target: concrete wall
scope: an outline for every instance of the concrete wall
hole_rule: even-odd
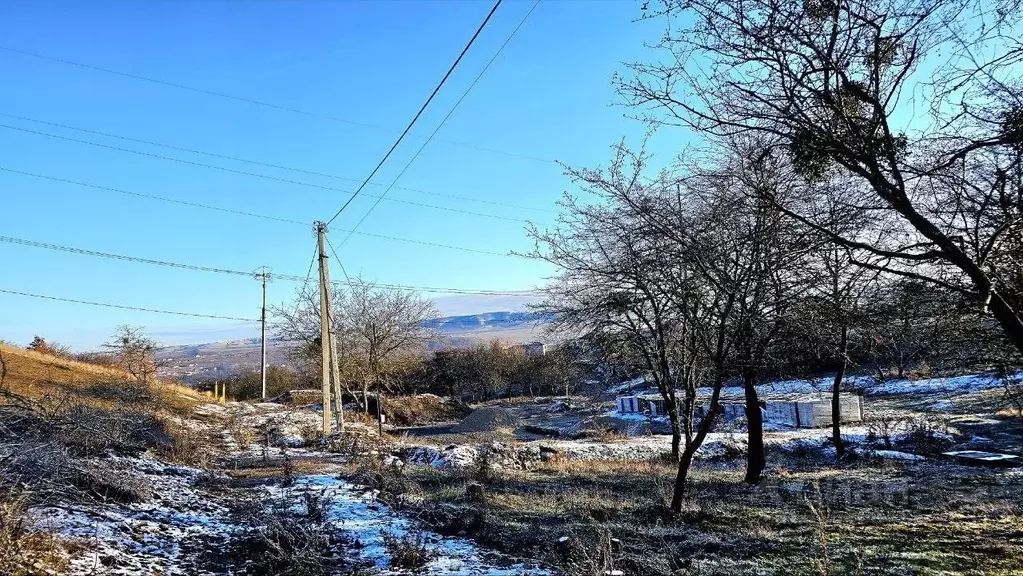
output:
[[[832,422],[831,398],[816,399],[817,400],[795,402],[798,427],[806,428],[825,427],[830,426]],[[862,397],[855,395],[843,395],[840,399],[840,422],[845,423],[862,422]]]

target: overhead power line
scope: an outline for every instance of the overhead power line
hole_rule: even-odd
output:
[[[1,112],[0,117],[4,117],[89,134],[147,145],[225,160],[326,178],[351,182],[361,182],[358,179],[273,163],[206,151],[104,132],[33,118]],[[548,208],[541,208],[498,201],[424,190],[405,186],[392,186],[397,189],[433,196],[539,212],[553,212]],[[369,185],[385,186],[385,184],[371,181]]]
[[[0,123],[1,128],[42,136],[50,138],[112,150],[129,153],[141,156],[176,162],[220,171],[322,190],[352,194],[351,190],[284,178],[209,164],[121,147],[45,132]],[[403,199],[387,198],[388,201],[421,207],[453,212],[469,215],[525,223],[524,219],[443,206],[429,204]],[[368,197],[383,198],[377,195],[367,194]]]
[[[331,224],[360,193],[371,180],[406,136],[466,54],[487,24],[502,2],[502,0],[497,0],[483,21],[427,99],[388,151],[379,162],[366,179],[356,190],[353,194],[331,218],[327,221],[327,225]]]
[[[140,75],[55,57],[7,46],[0,46],[0,50],[29,57],[132,79],[235,101],[319,119],[390,132],[396,131],[388,128],[320,113],[308,111],[246,97],[229,94]],[[451,145],[545,163],[554,163],[554,160],[451,140],[438,140]]]
[[[226,213],[279,222],[307,226],[306,222],[226,208],[205,204],[125,190],[123,189],[94,184],[8,168],[0,165],[0,171],[67,184],[132,196],[153,200]]]
[[[307,227],[308,222],[227,208],[137,192],[35,173],[17,170],[0,166],[0,171],[98,190],[191,207],[224,213]],[[376,238],[431,247],[448,249],[487,255],[518,258],[525,258],[519,255],[433,242],[368,232],[358,231],[359,235]],[[348,233],[349,229],[337,229]]]
[[[343,245],[362,224],[386,196],[429,144],[443,126],[502,52],[539,4],[541,0],[536,0],[531,7],[501,45],[495,52],[449,110],[444,117],[392,181],[390,185],[383,191],[377,199],[356,223],[338,245]]]
[[[204,272],[238,276],[253,277],[253,272],[174,262],[123,255],[49,243],[7,236],[0,236],[0,242],[109,259]],[[486,295],[518,295],[535,293],[532,291],[508,290],[479,290],[455,288],[431,287],[381,283],[373,283],[373,285],[384,289],[401,290],[412,290],[433,293]],[[304,276],[289,274],[269,273],[271,277],[282,280],[300,282],[307,285],[312,272],[311,264],[308,273]]]
[[[260,322],[259,319],[244,318],[218,315],[193,313],[163,310],[129,306],[114,304],[88,301],[66,298],[9,290],[0,288],[0,293],[29,297],[48,300],[102,307],[121,309],[135,311],[172,315],[211,319],[217,319],[247,322]]]

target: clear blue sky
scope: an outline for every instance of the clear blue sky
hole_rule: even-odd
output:
[[[370,128],[291,113],[0,51],[0,113],[25,117],[357,179],[365,177],[424,100],[490,8],[490,2],[21,2],[0,3],[0,45],[378,126]],[[554,202],[572,186],[553,159],[573,165],[602,165],[619,137],[638,139],[643,130],[616,102],[610,79],[623,63],[645,56],[644,42],[656,39],[663,21],[639,22],[641,2],[544,0],[477,86],[398,184],[434,192],[514,203],[542,210],[522,210],[393,190],[390,197],[547,223],[554,219]],[[315,246],[311,228],[189,208],[0,171],[0,235],[157,259],[244,270],[266,265],[278,272],[305,275]],[[0,167],[308,222],[331,217],[349,194],[294,185],[115,151],[0,128]],[[145,307],[258,318],[259,286],[254,280],[105,260],[0,243],[0,288]],[[354,236],[339,251],[347,272],[380,282],[479,289],[529,289],[552,271],[540,263]],[[22,345],[35,333],[82,349],[98,345],[121,323],[144,325],[165,342],[200,341],[253,333],[232,323],[88,307],[0,294],[0,337]],[[530,248],[521,223],[383,201],[362,226],[363,231],[500,252]],[[427,136],[531,6],[531,1],[506,1],[413,131]],[[2,124],[352,191],[355,183],[220,160],[0,117]],[[388,184],[423,141],[415,137],[403,143],[374,180]],[[376,199],[359,197],[333,225],[341,229],[354,224]],[[270,286],[270,302],[287,301],[296,285],[279,281]],[[549,160],[538,161],[450,144],[451,140]]]

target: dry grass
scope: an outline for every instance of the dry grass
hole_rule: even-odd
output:
[[[32,523],[26,512],[27,499],[5,491],[0,491],[0,574],[7,576],[32,576],[56,573],[61,573],[66,569],[68,554],[64,543],[51,534],[33,530]]]
[[[829,461],[777,456],[774,469],[758,488],[742,484],[742,461],[699,463],[692,472],[689,497],[680,515],[672,516],[666,510],[675,466],[665,461],[629,462],[551,461],[532,471],[500,471],[484,485],[467,474],[409,465],[402,478],[376,487],[408,490],[404,500],[414,504],[417,515],[442,534],[463,534],[511,554],[540,559],[570,574],[589,574],[611,569],[622,570],[625,575],[661,576],[688,574],[784,574],[788,576],[856,574],[1017,574],[1023,558],[1023,478],[949,464],[859,463],[836,467]],[[556,544],[563,538],[572,544],[566,548]]]
[[[384,410],[388,417],[388,424],[401,426],[420,425],[430,423],[457,421],[466,416],[470,410],[465,406],[432,394],[422,394],[418,395],[384,399]]]
[[[116,404],[122,394],[131,392],[139,387],[125,371],[8,346],[0,344],[0,349],[6,368],[6,375],[1,388],[28,399],[38,399],[71,395],[83,404],[109,408]],[[163,408],[180,411],[189,410],[204,399],[202,394],[192,389],[177,384],[159,381],[146,390],[148,400]]]

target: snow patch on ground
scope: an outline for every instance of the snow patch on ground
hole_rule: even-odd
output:
[[[845,389],[863,390],[865,395],[933,394],[940,393],[967,393],[1002,387],[1002,380],[990,374],[973,374],[969,375],[914,380],[902,379],[879,382],[875,378],[867,376],[855,376],[846,378],[843,385]],[[798,395],[812,395],[828,392],[833,382],[831,376],[820,378],[789,380],[769,382],[757,386],[758,391],[762,397]],[[741,387],[723,387],[721,395],[722,399],[733,400],[743,398],[743,391]],[[709,397],[713,391],[710,387],[699,388],[698,393],[704,397]],[[1023,377],[1023,371],[1010,377],[1015,378]]]
[[[60,504],[30,508],[30,512],[36,521],[36,527],[82,543],[86,548],[71,559],[69,572],[72,576],[97,574],[124,575],[150,574],[181,575],[211,574],[197,567],[194,555],[181,553],[185,545],[210,544],[225,538],[236,528],[227,519],[227,508],[194,489],[194,484],[204,475],[201,471],[191,468],[167,465],[149,456],[131,457],[110,456],[102,459],[95,459],[97,464],[129,470],[152,486],[155,497],[152,501],[130,504],[79,503],[72,505]]]
[[[349,484],[330,475],[314,475],[299,478],[294,486],[286,488],[274,487],[268,489],[271,497],[279,496],[282,491],[298,496],[306,490],[321,495],[328,506],[328,519],[359,541],[357,561],[371,563],[384,575],[406,574],[408,572],[390,568],[390,559],[384,540],[384,533],[400,538],[412,531],[420,532],[436,556],[415,574],[427,576],[469,576],[478,575],[501,576],[548,576],[549,572],[540,568],[513,563],[496,554],[486,554],[467,539],[444,537],[430,531],[419,531],[412,522],[399,516],[387,507],[376,502],[373,493],[360,491]]]

